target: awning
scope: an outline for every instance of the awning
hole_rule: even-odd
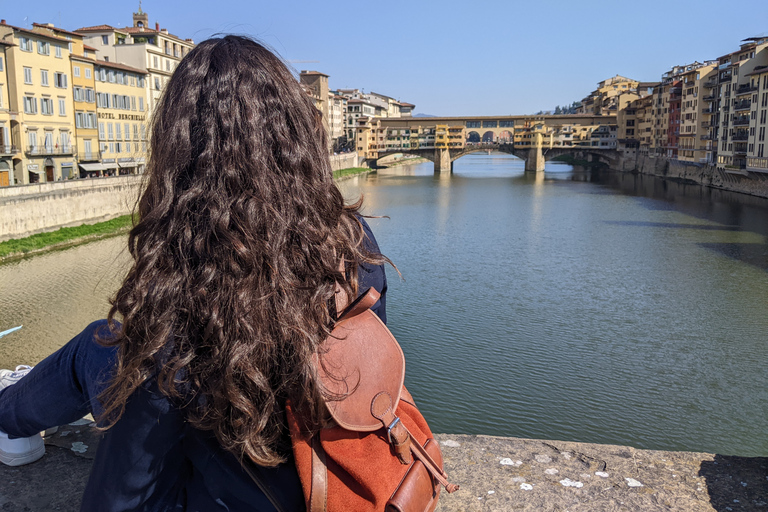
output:
[[[122,161],[118,161],[118,166],[121,168],[131,168],[136,166],[136,164],[135,160],[131,159],[130,160]]]
[[[94,172],[99,171],[106,169],[105,165],[101,163],[96,162],[98,163],[79,163],[80,168],[81,168],[86,171],[90,172]]]

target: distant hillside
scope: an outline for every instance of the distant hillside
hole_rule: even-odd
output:
[[[439,116],[428,114],[421,113],[417,113],[412,116],[413,117],[421,117],[426,118],[435,117],[439,117]]]

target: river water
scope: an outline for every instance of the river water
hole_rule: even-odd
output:
[[[631,445],[651,449],[692,450],[741,455],[768,455],[765,423],[768,419],[768,200],[619,173],[575,173],[570,166],[548,162],[545,175],[525,175],[522,160],[502,154],[473,155],[456,160],[453,176],[434,176],[431,163],[383,171],[341,182],[346,198],[365,196],[365,213],[390,217],[370,220],[382,249],[397,265],[404,279],[389,271],[388,313],[390,326],[408,358],[406,382],[436,432],[471,433]],[[128,262],[123,236],[0,266],[0,330],[23,323],[25,328],[0,340],[0,367],[37,362],[89,322],[106,315],[108,295],[116,288]]]

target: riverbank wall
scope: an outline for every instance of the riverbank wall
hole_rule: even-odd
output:
[[[460,490],[452,494],[442,493],[438,508],[441,512],[464,511],[557,511],[584,512],[621,511],[686,511],[690,512],[763,511],[768,510],[768,457],[739,457],[704,453],[643,450],[622,446],[470,435],[439,434],[435,437],[441,445],[445,468],[451,482],[460,485]],[[0,508],[4,511],[77,511],[100,435],[86,420],[60,427],[58,432],[46,438],[46,454],[39,462],[14,468],[0,465]]]
[[[660,156],[638,153],[632,154],[620,154],[619,159],[618,170],[647,175],[678,181],[697,184],[714,188],[741,193],[764,198],[768,198],[768,174],[754,173],[738,170],[720,169],[711,165],[681,161]]]
[[[0,241],[18,238],[63,227],[105,221],[131,212],[136,202],[142,181],[142,176],[124,176],[75,180],[0,188]]]
[[[142,184],[143,176],[123,176],[73,180],[0,188],[0,242],[66,227],[100,222],[131,213],[138,197]],[[332,171],[359,166],[359,158],[356,153],[330,156]]]

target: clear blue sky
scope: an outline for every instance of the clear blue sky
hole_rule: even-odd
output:
[[[142,4],[153,26],[155,21],[175,35],[200,41],[216,33],[251,34],[266,43],[297,69],[314,69],[329,74],[331,88],[362,88],[416,104],[416,112],[438,115],[490,115],[531,113],[580,100],[595,88],[596,82],[617,74],[645,81],[656,80],[673,65],[712,59],[735,50],[744,37],[768,34],[768,0],[742,0],[735,4],[715,0],[626,2],[622,1],[470,1],[437,0],[333,2],[278,0],[262,1],[230,0],[144,0]],[[107,1],[0,0],[0,17],[17,26],[31,26],[31,22],[51,22],[68,30],[96,24],[129,25],[139,0],[127,2]]]

